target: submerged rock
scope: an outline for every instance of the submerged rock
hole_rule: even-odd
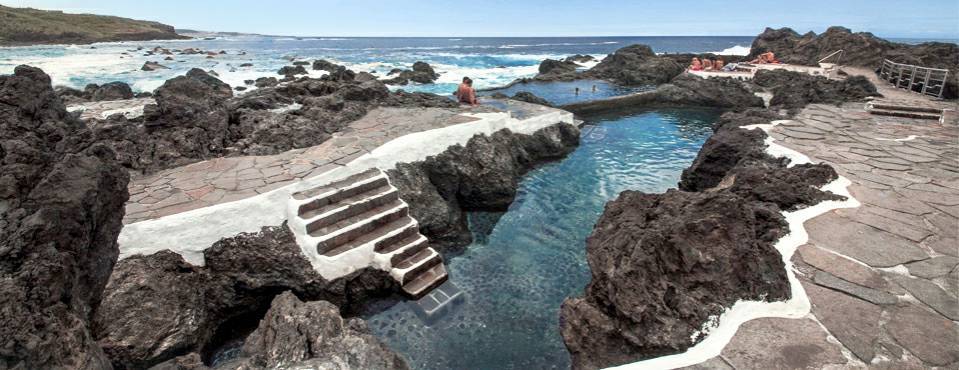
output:
[[[656,85],[668,82],[684,71],[684,67],[670,58],[656,55],[650,47],[645,45],[632,45],[620,49],[606,57],[598,64],[584,73],[584,77],[603,79],[627,86],[648,85]]]
[[[521,91],[514,94],[511,99],[530,103],[535,104],[544,105],[542,106],[552,107],[551,103],[545,99],[537,96],[532,93],[524,91]]]
[[[114,153],[108,148],[95,142],[84,124],[70,117],[54,90],[49,76],[39,69],[27,66],[17,66],[12,75],[0,75],[0,237],[0,339],[0,367],[31,369],[60,368],[109,368],[109,362],[91,334],[88,323],[91,314],[100,303],[100,297],[118,255],[117,236],[122,226],[123,207],[128,197],[128,174],[115,161]]]
[[[515,134],[508,130],[498,131],[491,136],[477,135],[470,139],[465,146],[455,145],[438,155],[429,157],[424,161],[398,165],[388,172],[392,184],[399,189],[401,197],[409,204],[411,215],[418,220],[421,232],[433,242],[451,247],[466,245],[471,239],[463,211],[505,211],[515,198],[518,180],[525,173],[540,163],[561,158],[573,150],[579,144],[579,130],[574,126],[564,122],[538,130],[531,135]]]

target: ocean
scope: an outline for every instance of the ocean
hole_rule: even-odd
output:
[[[517,78],[534,76],[542,59],[556,59],[575,54],[593,55],[599,59],[619,48],[633,44],[648,44],[658,53],[712,52],[726,54],[747,54],[753,36],[695,37],[549,37],[491,38],[334,38],[312,37],[302,38],[247,35],[217,36],[213,39],[104,43],[89,45],[54,45],[0,48],[0,74],[10,74],[17,65],[27,64],[39,67],[51,75],[54,85],[63,85],[81,89],[89,83],[126,82],[136,91],[152,91],[166,80],[195,67],[214,71],[231,86],[244,86],[244,81],[266,76],[282,77],[275,72],[281,67],[291,64],[290,59],[303,60],[325,59],[357,71],[373,72],[382,78],[393,68],[410,68],[415,61],[426,61],[441,75],[435,84],[396,86],[405,90],[450,94],[464,76],[472,77],[475,88],[501,87]],[[227,52],[208,59],[204,54],[171,56],[176,60],[166,61],[163,55],[144,56],[145,52],[157,46],[170,49],[197,48],[206,51]],[[155,61],[171,69],[151,72],[139,70],[145,61]],[[313,77],[326,72],[314,71],[307,65]],[[253,63],[252,67],[239,67],[244,63]]]

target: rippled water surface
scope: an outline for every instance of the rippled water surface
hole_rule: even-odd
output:
[[[564,298],[581,295],[590,275],[585,254],[585,240],[607,201],[628,189],[660,193],[675,186],[683,169],[688,166],[711,131],[710,126],[718,117],[718,111],[693,109],[660,109],[653,111],[619,112],[587,117],[580,147],[566,158],[531,171],[521,183],[516,200],[504,214],[470,214],[470,223],[476,240],[462,255],[446,260],[451,280],[467,294],[466,301],[431,326],[426,326],[405,301],[366,317],[374,332],[407,358],[416,369],[512,369],[569,368],[569,358],[558,329],[558,310]]]
[[[629,87],[613,84],[600,80],[578,80],[574,81],[542,82],[532,82],[515,84],[505,88],[479,92],[479,95],[483,96],[501,93],[512,96],[518,92],[529,92],[548,101],[554,105],[563,105],[576,102],[588,101],[624,95],[649,90],[654,87]]]

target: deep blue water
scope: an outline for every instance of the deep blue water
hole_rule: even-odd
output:
[[[621,112],[585,117],[581,145],[565,159],[539,167],[525,176],[520,185],[517,198],[506,213],[499,214],[475,213],[470,215],[470,224],[476,240],[461,255],[446,260],[451,280],[467,294],[466,301],[430,327],[414,314],[409,302],[400,302],[385,310],[366,317],[374,332],[407,358],[416,369],[514,369],[569,368],[569,357],[559,333],[558,310],[564,298],[581,295],[590,275],[585,254],[585,240],[606,203],[627,188],[649,192],[662,192],[675,186],[683,169],[688,166],[711,131],[710,126],[718,117],[718,111],[702,109],[660,109],[644,111]]]
[[[151,91],[167,80],[194,67],[216,71],[224,81],[234,86],[242,85],[243,81],[269,75],[280,77],[275,73],[280,67],[290,64],[289,58],[308,60],[322,58],[343,64],[357,71],[374,71],[381,77],[393,68],[410,68],[413,62],[422,60],[431,64],[442,75],[436,84],[406,86],[402,89],[449,94],[464,75],[474,78],[476,88],[501,87],[517,78],[535,76],[539,62],[547,58],[561,58],[574,54],[588,54],[601,58],[619,48],[637,43],[648,44],[658,52],[717,52],[732,48],[740,51],[751,44],[752,37],[587,37],[559,38],[302,38],[255,36],[226,36],[211,40],[159,41],[94,44],[93,49],[85,45],[71,46],[67,45],[5,48],[0,48],[0,74],[10,73],[16,65],[26,63],[40,67],[53,77],[54,83],[81,88],[88,83],[102,83],[117,80],[129,83],[138,91]],[[144,56],[144,51],[156,46],[172,49],[196,48],[225,53],[208,60],[205,55],[173,55],[175,60],[165,61],[163,56]],[[157,61],[172,69],[153,72],[139,71],[144,61]],[[253,63],[253,67],[238,67],[243,63]]]

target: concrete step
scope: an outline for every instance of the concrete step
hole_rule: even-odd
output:
[[[435,323],[445,316],[451,313],[458,305],[466,300],[466,296],[464,292],[454,285],[452,281],[448,280],[430,291],[421,298],[414,302],[414,311],[427,325],[431,325]]]
[[[312,200],[299,206],[298,213],[301,217],[305,214],[328,205],[337,203],[344,200],[373,190],[374,189],[389,185],[388,179],[380,171],[377,176],[362,178],[358,182],[353,182],[321,192],[317,191]],[[308,197],[300,200],[305,200],[312,197]]]
[[[907,111],[914,112],[918,112],[938,114],[942,114],[942,109],[930,108],[926,107],[914,106],[910,106],[894,104],[882,103],[871,103],[871,109],[890,110]]]
[[[881,109],[874,109],[876,108],[868,110],[870,114],[885,116],[892,116],[897,117],[919,119],[940,120],[942,116],[939,114],[927,113],[912,111],[889,110]]]
[[[382,171],[376,168],[371,168],[367,170],[321,186],[299,192],[293,193],[292,197],[297,200],[304,200],[321,195],[334,190],[346,187],[351,184],[364,181],[365,180],[376,177],[382,174]]]
[[[411,223],[404,228],[401,232],[394,234],[387,238],[377,241],[374,247],[375,252],[383,254],[388,254],[404,246],[403,241],[409,238],[418,238],[421,236],[418,231],[418,225],[415,223]]]
[[[415,252],[411,253],[404,259],[403,259],[398,263],[393,265],[394,268],[400,269],[404,270],[409,269],[423,262],[428,258],[437,254],[430,248],[426,248],[424,247]]]
[[[419,298],[430,292],[434,288],[442,284],[448,279],[448,275],[444,265],[440,258],[440,263],[433,265],[428,269],[416,275],[413,279],[408,282],[403,284],[402,289],[405,293],[415,299]]]
[[[383,240],[392,238],[402,233],[411,228],[416,229],[416,223],[410,216],[405,216],[377,228],[359,237],[342,244],[326,252],[320,252],[326,256],[331,257],[369,243],[379,243]]]
[[[397,247],[393,250],[399,250],[391,258],[390,262],[392,266],[396,267],[403,262],[422,250],[430,249],[428,246],[428,241],[426,237],[419,234],[414,234],[413,236],[395,243]]]
[[[397,190],[389,185],[385,185],[364,193],[359,194],[305,213],[300,217],[308,221],[307,226],[307,233],[312,232],[324,227],[328,226],[395,201],[399,200],[399,194]]]
[[[365,212],[326,226],[309,233],[310,236],[322,239],[317,245],[317,252],[322,254],[360,237],[394,221],[408,216],[408,207],[399,199]]]
[[[418,260],[416,261],[412,261],[403,269],[396,268],[399,270],[406,270],[402,277],[401,284],[406,284],[414,280],[437,264],[443,264],[443,257],[431,249],[424,250],[416,254],[425,253],[423,256],[417,256]]]

